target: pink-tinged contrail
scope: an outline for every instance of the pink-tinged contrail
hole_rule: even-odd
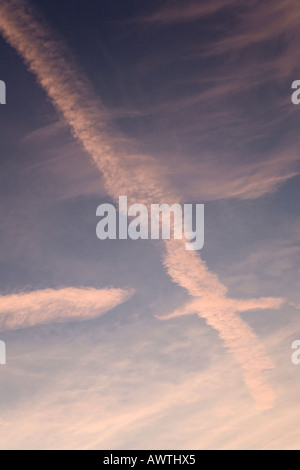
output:
[[[39,18],[29,3],[23,0],[0,0],[0,31],[9,44],[15,48],[25,61],[28,67],[36,76],[39,82],[72,129],[74,135],[79,141],[103,175],[107,192],[117,202],[119,195],[127,195],[129,199],[147,204],[154,202],[177,202],[182,200],[175,190],[168,188],[159,171],[151,159],[141,156],[133,157],[120,150],[120,137],[110,127],[110,117],[101,100],[94,95],[84,74],[78,69],[64,43],[54,35],[44,21]],[[267,357],[254,332],[240,317],[237,312],[251,309],[266,308],[278,308],[282,303],[281,299],[266,298],[243,301],[228,299],[226,287],[221,283],[216,275],[209,271],[206,265],[195,252],[186,252],[183,241],[171,240],[165,241],[164,264],[173,281],[187,290],[193,300],[188,306],[181,309],[182,314],[195,313],[204,318],[210,326],[217,330],[227,349],[231,351],[243,368],[245,381],[258,406],[262,409],[272,408],[274,400],[274,392],[264,378],[263,372],[273,367],[271,360]],[[178,316],[180,311],[176,311],[173,316]]]
[[[25,328],[43,324],[56,323],[60,323],[68,321],[81,321],[96,318],[103,315],[117,306],[126,301],[133,295],[134,291],[121,289],[107,288],[103,289],[66,287],[59,289],[50,289],[38,290],[30,292],[21,292],[4,295],[0,295],[0,332]]]

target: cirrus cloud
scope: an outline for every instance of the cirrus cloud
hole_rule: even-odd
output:
[[[21,292],[13,294],[0,296],[0,330],[3,331],[20,329],[42,324],[48,324],[53,322],[80,321],[96,318],[103,315],[118,305],[129,299],[133,294],[133,290],[128,290],[108,288],[104,289],[86,288],[79,288],[67,287],[69,288],[39,290],[31,292]]]

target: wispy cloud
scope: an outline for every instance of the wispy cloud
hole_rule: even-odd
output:
[[[296,318],[282,329],[273,328],[264,337],[264,341],[277,366],[271,373],[272,381],[279,392],[277,407],[273,412],[261,412],[254,409],[240,379],[240,374],[233,358],[222,354],[222,346],[216,339],[213,331],[208,331],[204,324],[183,320],[184,326],[176,338],[171,333],[179,330],[169,330],[170,323],[149,322],[117,327],[106,336],[99,330],[94,334],[95,343],[91,345],[91,332],[86,339],[81,330],[65,332],[65,344],[60,344],[53,336],[34,345],[25,342],[25,348],[29,349],[25,358],[23,346],[8,369],[1,370],[0,383],[2,409],[0,423],[3,433],[0,444],[1,449],[129,449],[133,447],[140,449],[277,449],[297,449],[299,445],[299,433],[297,425],[299,418],[299,369],[286,361],[290,356],[290,345],[299,329],[299,324]],[[20,386],[10,400],[6,400],[3,386],[12,376]],[[179,358],[186,357],[186,366],[183,370],[174,359],[177,352]],[[44,364],[54,360],[56,367],[45,369]],[[44,361],[37,361],[36,350],[43,357]],[[19,432],[26,426],[27,433]],[[29,392],[24,398],[24,389]]]
[[[273,192],[294,176],[299,174],[297,107],[291,106],[290,93],[291,82],[299,75],[297,41],[299,34],[299,10],[297,0],[276,0],[263,2],[255,0],[242,4],[236,0],[229,12],[225,12],[224,22],[217,14],[198,27],[204,37],[199,40],[199,31],[193,33],[193,29],[180,18],[179,10],[185,8],[177,3],[168,4],[147,16],[163,20],[159,26],[167,25],[168,11],[172,22],[172,10],[177,12],[176,21],[180,22],[182,34],[174,35],[175,46],[165,43],[159,51],[155,48],[141,57],[136,70],[145,81],[154,76],[160,81],[164,94],[157,93],[157,102],[152,98],[147,110],[156,124],[153,133],[159,142],[169,142],[170,151],[167,158],[174,161],[173,177],[180,183],[180,175],[184,175],[185,188],[181,188],[186,197],[209,199],[230,198],[252,199]],[[177,154],[176,144],[185,156],[182,160]],[[211,1],[211,9],[220,7],[219,2]],[[198,8],[207,7],[206,2],[199,2]],[[184,36],[184,40],[176,42],[176,38]]]
[[[95,97],[85,76],[79,71],[70,58],[71,56],[62,42],[56,39],[51,31],[41,20],[37,20],[34,12],[27,2],[20,0],[7,1],[0,0],[0,29],[5,38],[20,54],[26,62],[30,70],[35,73],[39,81],[70,126],[75,136],[80,142],[104,177],[107,192],[115,201],[121,194],[127,194],[129,198],[140,202],[151,203],[155,201],[173,202],[181,200],[180,192],[168,186],[163,174],[150,158],[131,156],[126,152],[120,150],[120,137],[111,127],[110,116],[99,98]],[[187,290],[189,294],[197,298],[201,297],[204,301],[205,309],[199,308],[199,313],[212,327],[216,329],[226,345],[242,365],[246,382],[253,396],[261,408],[268,408],[272,406],[274,395],[264,378],[263,371],[270,368],[272,364],[259,344],[256,336],[250,327],[235,313],[238,306],[237,302],[228,301],[226,297],[226,287],[219,281],[217,276],[209,271],[198,255],[185,252],[183,243],[170,241],[165,243],[165,264],[169,274],[173,280]],[[270,299],[267,304],[275,309],[279,304],[278,299]],[[256,308],[267,305],[265,300],[257,300]],[[253,301],[243,307],[253,308]],[[210,7],[206,4],[208,11]]]
[[[26,183],[27,179],[34,179],[36,182],[34,189],[30,187],[29,197],[32,195],[31,205],[44,203],[46,201],[64,199],[85,195],[101,194],[102,180],[100,172],[96,172],[92,163],[87,162],[86,154],[74,140],[69,138],[69,128],[62,119],[34,130],[25,136],[20,143],[24,152],[34,158],[27,159],[23,167],[21,168],[17,166],[13,171],[22,171],[21,183],[25,178],[25,183],[21,190],[26,191]],[[107,194],[103,189],[103,196]]]
[[[105,289],[83,288],[70,288],[40,290],[31,292],[21,292],[13,294],[0,296],[0,331],[14,330],[43,324],[67,322],[68,321],[81,321],[99,317],[115,307],[129,299],[133,295],[133,291],[109,288]]]
[[[174,1],[167,2],[167,4],[162,7],[139,18],[136,21],[160,26],[174,24],[178,23],[195,21],[215,13],[233,4],[236,0],[218,0],[213,2],[205,0],[206,1],[197,2],[188,0],[184,4]]]
[[[300,15],[297,0],[279,0],[262,2],[255,0],[252,4],[252,8],[249,8],[249,5],[240,12],[239,17],[240,21],[239,26],[239,31],[229,34],[228,38],[224,38],[211,47],[210,54],[220,54],[240,50],[247,46],[257,45],[266,41],[269,41],[279,37],[292,39],[294,33],[299,34],[299,25]],[[293,47],[292,41],[287,43],[289,47]]]
[[[242,164],[237,162],[234,168],[228,166],[228,162],[230,158],[226,161],[215,158],[213,164],[208,158],[197,164],[198,169],[197,173],[192,163],[187,162],[184,164],[178,163],[177,169],[182,169],[182,175],[185,175],[188,182],[182,190],[187,200],[197,200],[200,196],[202,201],[210,201],[227,198],[235,198],[243,200],[253,199],[257,199],[263,196],[274,192],[287,181],[299,174],[298,163],[299,158],[296,149],[283,153],[278,156],[274,155],[267,160],[246,163]]]

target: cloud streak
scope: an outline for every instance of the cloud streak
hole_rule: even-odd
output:
[[[177,150],[175,143],[169,153],[168,160],[173,160],[175,169],[172,173],[179,183],[181,178],[186,184],[182,189],[187,200],[191,197],[203,200],[225,198],[252,199],[276,190],[292,177],[299,174],[299,165],[297,117],[297,107],[291,106],[290,91],[291,83],[299,75],[298,64],[299,10],[297,0],[252,1],[243,4],[237,1],[233,2],[230,11],[225,11],[224,19],[218,14],[199,24],[199,31],[193,31],[195,25],[187,25],[183,17],[180,23],[180,34],[174,34],[175,44],[163,44],[159,51],[143,55],[136,70],[145,81],[153,77],[160,81],[164,94],[157,93],[157,102],[152,96],[148,111],[156,125],[154,132],[158,142],[163,141],[165,146],[175,135],[180,151],[184,151],[186,158],[175,157]],[[173,8],[178,12],[178,23],[180,19],[179,9],[186,10],[177,3],[166,3],[162,9],[167,20],[169,14],[171,24]],[[168,29],[156,32],[167,37],[173,33]],[[147,16],[159,18],[161,9]],[[210,6],[217,9],[218,2],[211,1]],[[197,2],[200,10],[206,2]],[[201,159],[198,155],[201,147]]]
[[[22,292],[14,294],[0,296],[0,331],[5,331],[31,327],[38,325],[53,323],[60,323],[70,321],[81,321],[96,318],[106,313],[127,300],[133,295],[133,291],[128,290],[108,288],[106,289],[82,288],[70,288],[37,290],[32,292]]]
[[[130,199],[148,204],[154,201],[177,202],[182,199],[175,189],[170,188],[151,159],[140,156],[131,157],[128,153],[120,150],[120,138],[111,126],[110,117],[101,100],[94,95],[87,80],[72,61],[70,54],[61,40],[55,39],[51,31],[41,19],[37,19],[36,14],[27,2],[20,0],[7,1],[0,0],[0,29],[4,37],[21,55],[31,71],[35,73],[40,83],[70,126],[74,135],[80,142],[103,175],[107,192],[116,201],[120,195],[126,194]],[[256,336],[252,330],[235,312],[242,308],[266,308],[266,304],[271,308],[277,308],[280,302],[278,299],[259,300],[243,303],[227,299],[227,288],[219,281],[217,276],[209,271],[205,264],[197,254],[185,251],[183,243],[176,241],[166,241],[165,246],[164,264],[174,282],[186,289],[189,294],[197,299],[197,313],[206,320],[208,324],[218,331],[226,346],[234,355],[243,368],[245,381],[260,408],[265,409],[273,405],[274,393],[265,381],[263,372],[273,366],[259,344]]]
[[[243,49],[244,47],[253,46],[266,41],[282,36],[293,38],[295,33],[298,35],[300,15],[297,0],[276,0],[271,2],[269,1],[264,2],[252,1],[252,9],[246,8],[240,15],[240,31],[234,34],[231,34],[228,38],[218,42],[210,49],[210,54],[221,54]]]
[[[151,24],[159,26],[195,21],[213,14],[220,10],[225,8],[233,4],[236,0],[220,0],[212,2],[205,1],[200,3],[192,1],[185,2],[184,5],[180,3],[172,1],[165,6],[138,19],[139,22]]]

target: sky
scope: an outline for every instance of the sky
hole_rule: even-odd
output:
[[[0,79],[6,83],[6,104],[0,105],[1,153],[0,192],[1,229],[0,236],[0,339],[6,343],[6,365],[0,365],[0,449],[299,449],[300,367],[292,364],[292,343],[300,338],[299,309],[300,220],[298,202],[300,194],[299,107],[291,103],[293,81],[299,80],[298,49],[300,14],[297,0],[249,0],[244,6],[236,0],[185,0],[143,0],[0,0]],[[187,251],[182,240],[99,240],[96,235],[96,208],[103,203],[116,204],[122,194],[132,203],[205,204],[205,244],[201,251]]]

